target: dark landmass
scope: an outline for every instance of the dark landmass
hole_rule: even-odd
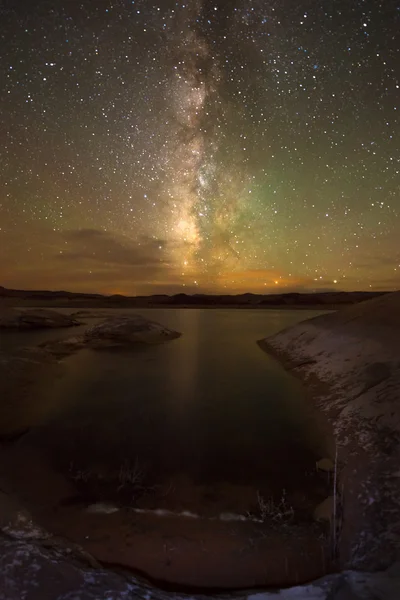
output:
[[[210,295],[202,294],[188,295],[183,293],[175,295],[130,296],[75,293],[63,291],[31,291],[7,289],[0,286],[0,304],[14,306],[37,306],[87,308],[173,307],[191,307],[214,308],[219,307],[250,308],[283,308],[334,309],[346,305],[354,304],[380,296],[389,292],[365,292],[361,291],[349,292],[291,293],[262,295],[249,293],[236,295]]]

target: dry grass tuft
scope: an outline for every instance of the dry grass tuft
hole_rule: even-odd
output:
[[[123,462],[120,467],[113,471],[107,471],[97,468],[79,469],[72,461],[69,466],[69,475],[73,481],[88,484],[98,482],[113,484],[117,484],[117,491],[130,486],[141,487],[144,476],[143,470],[140,467],[138,459],[132,462],[128,459]]]
[[[143,472],[139,465],[137,457],[133,463],[129,460],[125,460],[121,466],[120,466],[118,479],[120,483],[118,490],[122,489],[127,485],[140,486],[143,480]]]
[[[282,489],[282,496],[277,504],[272,497],[266,500],[258,490],[257,495],[258,505],[260,513],[260,518],[262,522],[270,521],[281,524],[287,524],[292,521],[294,514],[294,508],[288,504],[286,500],[286,491]]]

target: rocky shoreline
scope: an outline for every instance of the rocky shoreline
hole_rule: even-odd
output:
[[[0,495],[0,600],[43,599],[56,600],[114,598],[168,600],[172,597],[179,600],[211,598],[231,598],[251,600],[267,600],[275,598],[306,600],[360,600],[373,597],[394,600],[400,597],[399,529],[400,515],[399,499],[400,417],[399,397],[400,387],[400,353],[397,342],[400,325],[400,294],[396,293],[367,302],[331,315],[325,315],[303,322],[259,343],[262,348],[280,360],[286,368],[305,383],[310,399],[330,424],[335,442],[331,444],[331,461],[337,465],[337,494],[343,514],[338,540],[338,551],[341,571],[310,583],[285,589],[222,592],[207,590],[207,597],[199,590],[169,590],[159,582],[151,582],[117,568],[107,568],[77,545],[52,535],[37,526],[29,513],[12,496],[5,486]],[[58,364],[49,348],[35,356],[26,351],[4,367],[9,374],[1,379],[9,386],[13,386],[11,375],[19,380],[21,367],[24,374],[23,393],[28,392],[34,379],[32,371],[42,364],[44,369],[56,369]],[[109,322],[82,339],[71,351],[80,350],[81,343],[97,344],[121,342],[119,329],[110,331]],[[143,330],[144,324],[136,324]]]
[[[69,600],[75,599],[88,600],[110,599],[115,600],[221,600],[231,598],[235,600],[292,600],[364,600],[368,598],[383,598],[387,600],[397,600],[400,594],[400,568],[398,564],[383,572],[377,573],[365,573],[348,570],[341,573],[329,575],[308,584],[283,589],[261,590],[239,590],[235,592],[208,591],[206,596],[199,590],[176,590],[166,589],[155,583],[132,575],[125,571],[106,568],[78,547],[61,539],[44,537],[42,531],[31,528],[24,537],[5,534],[0,534],[0,600],[18,600],[25,598],[32,600]]]
[[[334,460],[337,447],[337,499],[343,509],[338,547],[341,567],[374,571],[387,568],[398,560],[400,548],[400,386],[398,333],[400,329],[400,293],[396,292],[343,310],[338,313],[318,317],[303,322],[258,343],[264,350],[273,354],[285,367],[306,385],[310,398],[331,424],[336,446],[332,446],[331,457]]]

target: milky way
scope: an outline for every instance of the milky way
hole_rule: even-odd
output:
[[[6,0],[0,6],[2,54],[1,63],[0,284],[11,287],[44,288],[127,293],[251,291],[256,292],[335,289],[391,289],[400,287],[399,110],[400,8],[394,1],[321,2],[278,0],[160,2],[136,1],[29,2]]]

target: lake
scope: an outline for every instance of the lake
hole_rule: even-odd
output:
[[[61,374],[49,379],[42,403],[37,397],[38,413],[32,428],[10,452],[1,475],[14,479],[14,488],[22,490],[39,520],[49,528],[70,536],[100,558],[140,569],[158,578],[197,584],[203,579],[224,586],[231,580],[239,584],[285,581],[288,557],[296,560],[297,580],[322,573],[320,533],[308,528],[296,533],[290,545],[277,536],[261,537],[264,550],[248,551],[248,563],[243,562],[238,544],[246,545],[250,536],[254,536],[254,523],[237,523],[234,539],[231,524],[191,525],[168,521],[145,522],[145,514],[136,516],[135,526],[124,508],[146,511],[164,510],[176,513],[187,511],[207,519],[215,519],[226,513],[258,515],[260,509],[259,498],[283,498],[294,510],[299,527],[311,522],[313,508],[329,494],[327,483],[315,470],[315,461],[326,455],[328,436],[302,386],[257,345],[257,341],[293,324],[327,311],[226,309],[137,309],[133,311],[182,333],[180,339],[130,352],[82,351],[63,360]],[[2,351],[82,333],[82,327],[72,329],[9,333],[1,337]],[[98,501],[111,502],[121,507],[118,517],[101,515],[81,520],[79,507]],[[166,566],[164,552],[165,538],[180,536],[177,546],[185,551]],[[74,487],[66,487],[52,474],[43,474],[44,462]],[[206,554],[200,548],[208,534],[213,550]],[[189,560],[197,560],[199,572],[193,575]],[[299,567],[300,547],[309,548]],[[271,573],[265,577],[265,558],[271,562]],[[140,544],[141,552],[134,554],[130,545]],[[110,315],[130,312],[109,309]]]
[[[66,361],[65,375],[52,386],[53,405],[48,417],[51,421],[56,443],[59,427],[75,436],[84,433],[86,450],[97,460],[105,460],[111,443],[113,457],[139,460],[155,473],[184,472],[201,481],[212,479],[243,481],[264,480],[269,470],[297,468],[303,453],[321,454],[321,444],[311,411],[297,382],[272,358],[259,349],[257,341],[299,321],[322,313],[314,311],[266,310],[145,309],[133,311],[183,333],[182,337],[171,342],[134,353],[82,352]],[[2,349],[40,343],[41,341],[74,335],[73,329],[2,334]],[[48,422],[45,417],[43,425],[47,430]]]

